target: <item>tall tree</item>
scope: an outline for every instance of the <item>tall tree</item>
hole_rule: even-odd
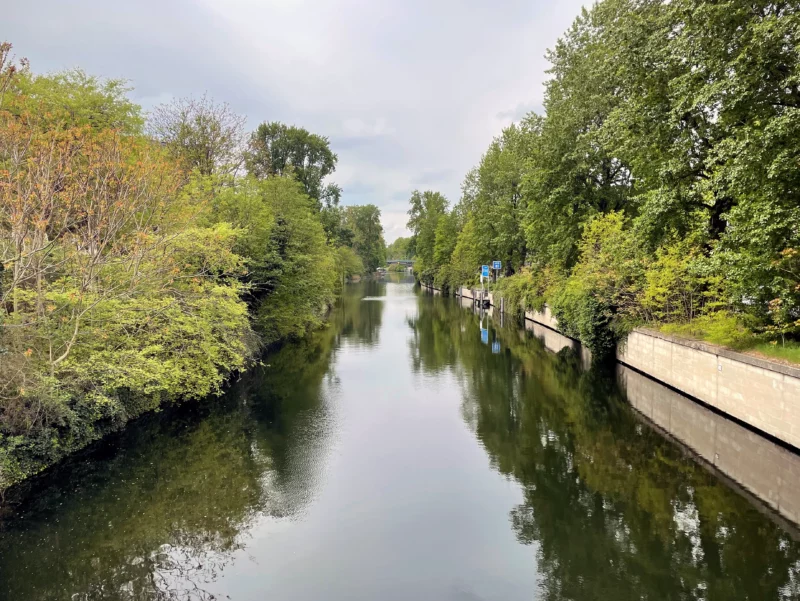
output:
[[[531,153],[532,146],[538,141],[541,127],[541,118],[531,115],[519,123],[506,128],[492,143],[477,168],[465,183],[465,200],[459,204],[469,205],[478,236],[482,239],[490,256],[503,261],[507,276],[511,275],[523,265],[527,254],[527,242],[523,226],[527,208],[526,198],[523,193],[522,182],[526,159]]]
[[[338,159],[337,155],[331,151],[328,138],[310,132],[305,129],[276,122],[264,122],[251,134],[245,158],[248,172],[259,178],[279,175],[290,174],[302,184],[306,194],[317,202],[319,207],[337,205],[342,191],[335,183],[325,184],[324,179],[335,171]]]
[[[415,270],[421,279],[432,282],[435,276],[435,264],[434,253],[438,223],[441,217],[447,213],[448,201],[440,192],[428,191],[421,192],[415,189],[410,199],[409,219],[407,226],[413,232],[411,246],[416,258],[415,265]]]
[[[174,158],[179,159],[189,170],[196,169],[203,175],[232,175],[241,167],[243,159],[244,126],[246,118],[235,113],[227,103],[217,103],[206,95],[199,98],[190,97],[177,99],[170,103],[157,106],[149,117],[148,130],[151,136],[162,144]]]
[[[386,248],[383,236],[383,228],[380,221],[380,210],[373,204],[357,206],[349,206],[344,208],[345,220],[349,228],[353,233],[353,247],[362,259],[367,270],[371,272],[383,265],[386,259]]]
[[[411,238],[404,237],[400,237],[387,246],[386,253],[387,259],[392,260],[408,260],[413,258],[410,248]]]

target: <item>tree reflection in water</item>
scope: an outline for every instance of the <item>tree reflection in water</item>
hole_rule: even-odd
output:
[[[413,331],[409,349],[414,369],[429,373],[452,369],[463,389],[463,417],[485,448],[495,469],[520,483],[525,501],[511,511],[510,520],[519,541],[534,548],[541,584],[541,598],[549,600],[751,600],[800,598],[800,546],[790,533],[694,461],[679,445],[666,439],[638,419],[617,386],[613,374],[583,369],[576,353],[568,349],[556,354],[545,349],[541,341],[516,327],[491,327],[490,338],[501,343],[502,352],[494,355],[490,345],[481,344],[479,318],[458,304],[420,295],[418,315],[408,322]]]
[[[383,305],[375,302],[364,312],[358,303],[374,287],[373,283],[348,288],[348,295],[332,315],[331,325],[304,341],[287,345],[264,360],[267,365],[244,376],[223,398],[177,408],[141,419],[122,435],[67,463],[24,491],[25,501],[0,524],[0,597],[20,601],[119,599],[213,599],[208,589],[238,552],[246,550],[249,532],[263,519],[293,519],[304,511],[314,496],[333,424],[325,400],[337,383],[328,372],[339,337],[368,345],[377,336]]]

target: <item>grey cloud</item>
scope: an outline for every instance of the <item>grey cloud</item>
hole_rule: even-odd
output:
[[[424,186],[434,184],[451,179],[455,176],[457,177],[453,169],[441,169],[437,170],[427,170],[413,180],[414,184]]]

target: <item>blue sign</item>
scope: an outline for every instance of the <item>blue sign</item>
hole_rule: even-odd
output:
[[[495,354],[499,354],[501,351],[501,345],[499,341],[494,341],[492,344],[492,353]]]
[[[494,261],[493,264],[493,269],[498,270],[502,269],[502,265],[501,261]]]
[[[488,345],[489,339],[489,330],[487,329],[481,328],[481,342]]]
[[[483,265],[482,268],[482,276],[485,277],[489,277],[489,266],[487,265]]]

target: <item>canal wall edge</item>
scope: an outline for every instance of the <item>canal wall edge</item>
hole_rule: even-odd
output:
[[[619,362],[661,382],[797,449],[800,449],[800,369],[736,352],[722,347],[698,341],[684,339],[643,328],[637,328],[618,346],[616,355]],[[546,305],[543,311],[525,311],[525,319],[558,331],[558,322]],[[465,298],[474,298],[476,291],[463,287],[456,290],[456,295]],[[494,294],[489,294],[490,303],[495,306]]]

